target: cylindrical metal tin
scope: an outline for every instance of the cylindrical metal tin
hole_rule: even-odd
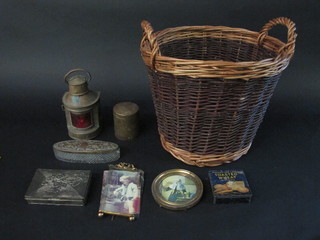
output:
[[[116,104],[113,109],[114,127],[115,136],[120,140],[131,140],[135,138],[138,134],[139,130],[139,108],[137,104],[130,102],[122,102],[117,104]]]

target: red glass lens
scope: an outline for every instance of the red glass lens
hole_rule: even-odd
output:
[[[71,113],[70,112],[71,116],[72,125],[77,128],[86,128],[92,125],[91,113],[89,111],[88,113],[80,114],[75,114]]]

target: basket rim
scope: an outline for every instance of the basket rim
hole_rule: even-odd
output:
[[[160,59],[165,58],[169,59],[173,61],[178,60],[182,62],[191,62],[189,61],[203,63],[203,62],[208,63],[213,63],[222,64],[222,63],[235,65],[252,64],[259,62],[263,62],[270,59],[275,59],[275,57],[271,58],[266,58],[262,60],[256,61],[237,61],[239,62],[220,60],[210,60],[184,59],[167,56],[160,54],[156,56]],[[231,32],[247,33],[247,34],[252,36],[258,38],[259,33],[257,32],[241,28],[235,28],[219,26],[209,26],[205,25],[203,26],[192,26],[196,28],[200,27],[199,30],[203,27],[205,29],[211,29],[212,31]],[[285,45],[283,41],[271,36],[266,36],[265,42],[262,47],[273,52],[277,52],[278,49]],[[183,30],[187,30],[191,27],[187,26],[179,27],[168,28],[155,32],[158,39],[163,38],[169,33],[166,31],[174,30],[175,32]],[[169,41],[163,41],[159,42],[159,45],[165,44],[174,41],[178,39],[173,39]],[[142,49],[151,54],[151,50],[145,49],[146,45],[142,45]],[[258,45],[249,40],[241,39],[245,42]],[[178,40],[191,38],[190,36],[185,38],[181,38]],[[272,42],[272,45],[265,43],[270,43]],[[202,36],[201,38],[206,36]]]
[[[290,19],[284,18],[280,18],[272,20],[261,29],[260,33],[242,28],[237,28],[221,26],[211,26],[207,25],[199,26],[187,26],[168,28],[153,33],[153,30],[149,23],[142,23],[143,27],[145,31],[140,44],[140,49],[142,57],[146,65],[157,71],[173,74],[179,76],[187,76],[195,78],[201,77],[206,78],[214,77],[230,79],[240,79],[248,80],[252,78],[270,77],[277,75],[287,67],[294,53],[296,36],[294,23]],[[160,45],[179,39],[187,39],[195,37],[201,38],[206,37],[224,38],[231,40],[239,40],[262,47],[275,53],[277,57],[263,59],[258,61],[241,61],[237,62],[218,60],[196,60],[175,58],[162,55],[159,49]],[[273,26],[278,24],[282,24],[288,27],[288,44],[274,37],[268,36],[268,32]]]

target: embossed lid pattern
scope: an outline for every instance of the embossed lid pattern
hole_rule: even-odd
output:
[[[89,153],[105,153],[115,151],[120,148],[117,144],[110,142],[95,140],[68,140],[66,141],[58,142],[53,145],[53,148],[58,151],[66,152],[79,153],[84,153],[82,154]]]

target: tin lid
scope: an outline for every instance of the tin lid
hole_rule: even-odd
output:
[[[123,102],[116,104],[113,109],[114,114],[125,117],[126,116],[130,116],[136,114],[139,110],[139,109],[138,105],[132,102]]]
[[[58,142],[53,145],[53,149],[58,151],[65,152],[81,154],[105,153],[112,152],[119,149],[119,147],[117,144],[110,142],[95,140],[68,140],[64,141]]]
[[[110,142],[101,141],[95,140],[69,140],[65,141],[59,142],[53,145],[53,150],[56,158],[62,161],[74,163],[87,163],[91,164],[112,162],[118,160],[120,157],[120,149],[118,145],[114,143]]]

